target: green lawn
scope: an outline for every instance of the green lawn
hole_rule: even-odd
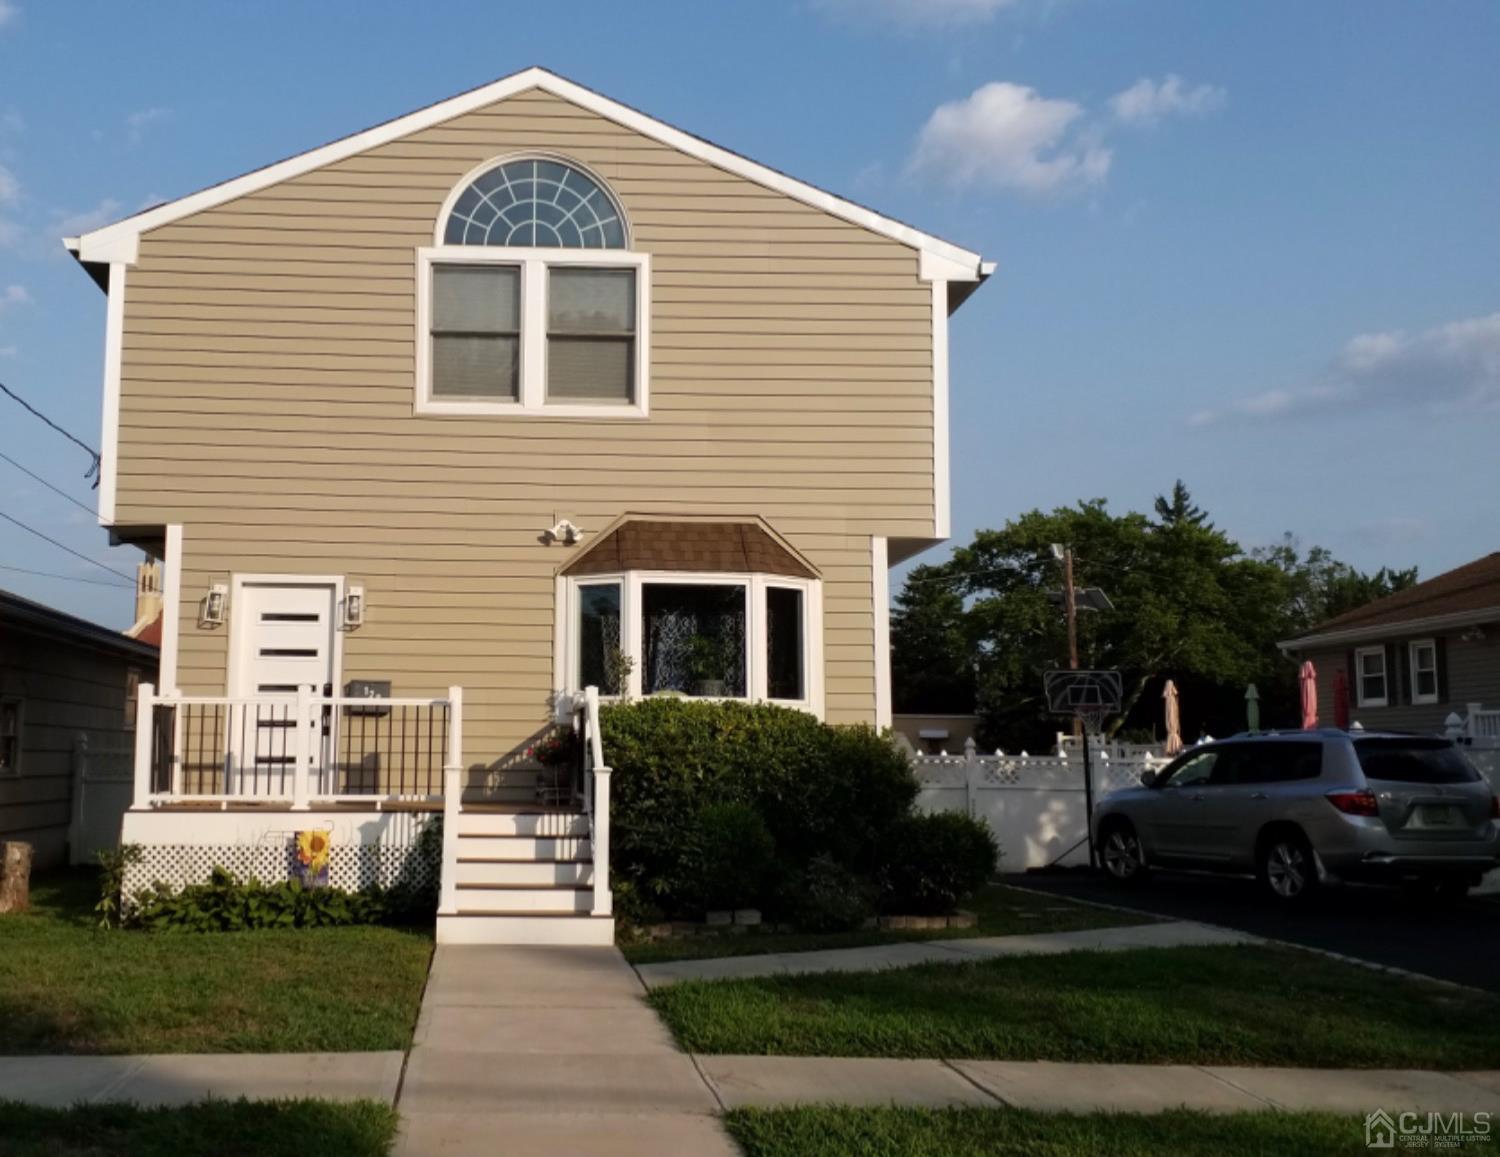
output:
[[[1304,1157],[1363,1152],[1364,1137],[1360,1121],[1323,1113],[1250,1113],[1210,1115],[1180,1110],[1150,1115],[1114,1114],[1053,1114],[1011,1109],[912,1109],[796,1108],[771,1110],[740,1109],[728,1113],[725,1124],[749,1157],[1002,1157],[1160,1157],[1164,1154],[1214,1153],[1220,1157],[1269,1157],[1294,1153]]]
[[[61,1053],[88,1054],[215,1052],[352,1051],[401,1049],[409,1046],[432,949],[429,933],[376,927],[195,934],[97,930],[93,921],[98,882],[92,872],[41,875],[32,882],[32,912],[0,918],[0,1054]]]
[[[706,1053],[971,1058],[1063,1061],[1484,1069],[1500,1067],[1500,998],[1384,974],[1293,949],[1218,946],[1009,958],[962,964],[934,964],[877,972],[797,975],[744,980],[680,983],[654,990],[649,998],[687,1050]]]
[[[963,906],[979,917],[976,928],[914,931],[864,930],[840,933],[775,933],[750,930],[742,934],[705,935],[646,942],[622,943],[621,948],[630,963],[639,964],[688,959],[820,950],[910,941],[1067,931],[1158,922],[1156,918],[1076,903],[1062,898],[1033,893],[998,885],[989,885]]]
[[[118,1104],[51,1109],[0,1101],[0,1155],[7,1157],[112,1157],[117,1154],[144,1157],[306,1157],[337,1154],[341,1157],[384,1157],[394,1142],[398,1118],[395,1110],[377,1101],[345,1103],[308,1100],[249,1102],[212,1101],[179,1108],[144,1109]]]

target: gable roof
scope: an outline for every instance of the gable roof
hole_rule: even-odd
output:
[[[151,208],[63,243],[83,263],[134,262],[139,235],[147,231],[365,151],[533,88],[552,94],[696,158],[914,248],[946,267],[941,279],[980,282],[993,271],[993,264],[983,262],[978,254],[787,175],[661,121],[542,68],[532,67],[303,153]]]
[[[1356,641],[1431,626],[1457,626],[1500,619],[1500,552],[1496,552],[1319,624],[1311,633],[1282,645],[1290,649],[1304,649],[1322,642]]]

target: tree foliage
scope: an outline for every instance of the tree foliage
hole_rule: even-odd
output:
[[[1079,612],[1078,636],[1081,666],[1120,669],[1125,680],[1125,704],[1109,728],[1158,723],[1160,684],[1170,677],[1194,695],[1184,697],[1185,730],[1191,722],[1219,733],[1243,728],[1245,685],[1256,682],[1268,726],[1295,704],[1295,670],[1275,645],[1327,618],[1415,582],[1415,570],[1363,574],[1316,547],[1303,554],[1291,535],[1270,549],[1247,552],[1212,522],[1181,481],[1154,503],[1154,515],[1112,513],[1103,499],[1022,515],[997,530],[982,530],[943,565],[916,567],[897,601],[892,623],[893,683],[897,708],[904,711],[963,711],[972,701],[982,717],[981,743],[1034,749],[1048,741],[1060,723],[1046,712],[1042,672],[1066,664],[1066,626],[1061,604],[1062,576],[1050,546],[1062,542],[1073,549],[1076,587],[1100,586],[1115,606],[1112,612]]]

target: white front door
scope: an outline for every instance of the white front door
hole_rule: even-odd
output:
[[[234,712],[230,750],[237,750],[235,791],[240,794],[285,796],[290,793],[297,746],[294,700],[299,686],[311,686],[317,696],[331,694],[337,677],[335,617],[338,597],[337,584],[325,582],[277,582],[243,582],[232,605],[231,698],[266,700]],[[331,749],[332,737],[328,732],[334,713],[315,708],[308,717],[308,750],[314,771],[327,765],[324,756]]]

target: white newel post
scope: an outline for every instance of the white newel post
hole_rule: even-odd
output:
[[[443,833],[439,904],[439,915],[457,915],[457,841],[464,771],[462,748],[462,687],[451,685],[448,691],[449,713],[449,728],[446,759],[443,771]]]
[[[132,808],[136,810],[145,810],[150,806],[152,740],[154,728],[155,686],[150,683],[141,683],[138,688],[138,701],[134,742],[134,780]]]
[[[312,715],[313,689],[311,685],[298,685],[296,694],[295,711],[294,756],[292,791],[292,810],[309,810],[309,767],[312,757]]]
[[[976,816],[978,803],[977,795],[980,784],[981,765],[979,761],[976,742],[972,736],[967,738],[964,745],[965,765],[965,782],[967,814],[972,818]]]
[[[611,769],[605,765],[594,769],[594,808],[595,828],[593,846],[593,916],[608,916],[612,914],[612,895],[609,878],[610,834],[610,791]]]

